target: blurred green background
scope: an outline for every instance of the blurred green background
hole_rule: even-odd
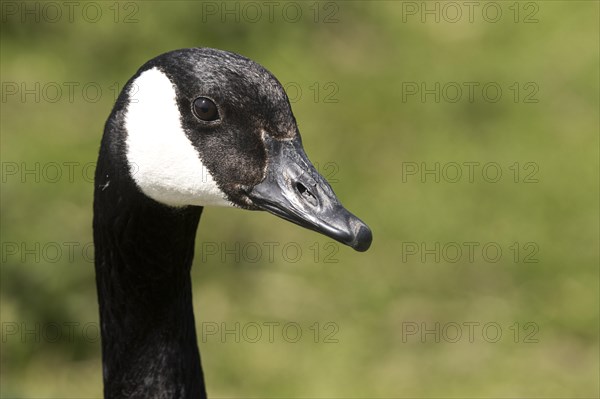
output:
[[[27,3],[4,1],[2,5],[1,52],[2,261],[1,272],[1,395],[8,398],[96,398],[101,396],[101,365],[94,269],[91,261],[93,169],[104,124],[119,89],[147,59],[176,48],[204,46],[236,51],[266,66],[287,87],[309,157],[329,179],[344,204],[372,227],[375,242],[368,252],[361,254],[266,214],[227,209],[205,209],[199,228],[193,274],[195,311],[208,392],[210,397],[599,397],[598,153],[599,113],[599,3],[595,1],[494,2],[363,2],[166,2]],[[273,342],[268,341],[268,323],[275,323]],[[282,330],[288,324],[303,333],[294,344],[295,329]],[[240,333],[221,336],[223,328],[236,330]],[[470,180],[468,162],[477,162]],[[257,324],[263,336],[254,343]],[[457,163],[463,174],[455,179]]]

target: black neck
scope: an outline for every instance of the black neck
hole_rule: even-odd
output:
[[[194,240],[202,208],[192,207],[177,209],[158,204],[137,191],[132,180],[124,172],[116,173],[114,164],[110,165],[101,158],[97,167],[94,206],[95,263],[101,326],[104,385],[105,398],[205,398],[206,394],[197,343],[193,311],[190,272],[194,249]]]

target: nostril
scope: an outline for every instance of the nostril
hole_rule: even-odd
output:
[[[301,183],[297,182],[296,184],[296,188],[302,196],[303,194],[309,190]]]
[[[296,186],[296,190],[298,191],[302,198],[309,202],[311,205],[316,206],[317,204],[317,200],[315,196],[301,183],[297,182],[295,186]]]

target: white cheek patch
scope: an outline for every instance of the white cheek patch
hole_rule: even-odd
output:
[[[197,151],[186,135],[181,125],[179,109],[176,100],[176,92],[172,83],[168,77],[156,68],[142,73],[134,82],[130,91],[130,98],[125,117],[127,156],[132,177],[143,193],[155,200],[171,206],[197,205],[202,206],[234,206],[227,199],[208,170],[203,164]]]

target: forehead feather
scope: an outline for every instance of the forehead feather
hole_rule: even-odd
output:
[[[141,69],[148,69],[157,65],[169,75],[177,75],[185,81],[180,89],[185,90],[195,88],[199,86],[204,89],[220,92],[228,89],[227,96],[247,96],[256,99],[267,99],[274,103],[287,103],[287,97],[283,88],[277,79],[267,70],[257,63],[243,56],[225,51],[205,48],[194,48],[173,51],[162,55],[149,62]]]

